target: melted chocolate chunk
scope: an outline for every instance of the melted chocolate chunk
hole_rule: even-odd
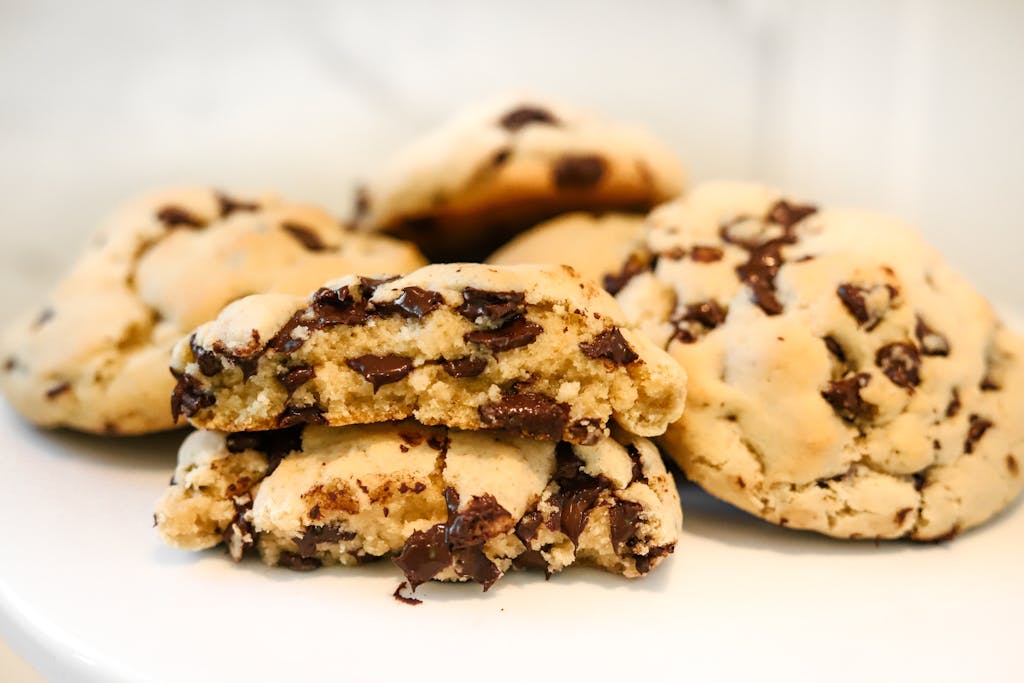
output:
[[[876,415],[877,407],[863,399],[860,395],[860,390],[868,385],[871,379],[870,375],[866,373],[859,373],[853,376],[839,380],[831,381],[826,389],[821,392],[822,397],[831,405],[838,416],[847,422],[870,421]]]
[[[234,433],[226,435],[225,446],[230,453],[238,453],[248,450],[254,450],[262,452],[267,456],[268,462],[267,477],[275,470],[283,458],[292,452],[302,452],[303,425],[297,425],[284,429]]]
[[[415,606],[416,605],[422,604],[422,600],[409,596],[402,595],[402,591],[408,587],[408,583],[403,580],[396,588],[393,594],[394,599],[404,604]]]
[[[578,443],[582,445],[592,445],[597,443],[603,435],[604,431],[599,421],[588,418],[584,418],[573,422],[568,426],[567,431],[574,443]]]
[[[532,124],[559,125],[559,121],[552,113],[545,109],[539,107],[528,105],[522,105],[510,111],[503,115],[499,122],[502,127],[511,132],[515,132],[528,125]]]
[[[836,293],[848,311],[862,327],[866,323],[870,318],[865,298],[865,294],[868,290],[862,287],[847,283],[839,285]]]
[[[299,555],[303,557],[314,557],[319,543],[335,543],[352,540],[356,536],[355,532],[342,530],[339,526],[330,525],[307,527],[302,536],[294,539]]]
[[[47,400],[52,400],[70,391],[71,389],[71,384],[65,381],[57,384],[48,389],[45,393]]]
[[[542,394],[532,393],[524,393],[504,397],[501,401],[480,406],[478,410],[482,423],[486,428],[507,430],[532,438],[550,440],[560,440],[568,422],[569,406]]]
[[[482,546],[472,546],[467,548],[456,550],[453,554],[456,573],[461,577],[466,577],[481,584],[485,593],[501,576],[501,572],[494,563],[487,558],[483,551]]]
[[[321,567],[322,563],[320,559],[313,557],[304,557],[296,553],[282,551],[279,556],[277,565],[283,567],[296,571],[309,571],[317,569]]]
[[[788,242],[780,240],[772,240],[761,246],[755,248],[750,251],[750,256],[747,262],[737,267],[737,272],[740,278],[752,291],[752,300],[757,305],[768,315],[778,315],[783,311],[783,307],[776,296],[775,278],[784,260],[781,254],[781,247]]]
[[[822,339],[830,353],[841,363],[845,363],[847,359],[844,350],[838,341],[833,336],[827,336]]]
[[[500,325],[520,315],[525,313],[525,294],[521,292],[507,291],[488,291],[467,287],[463,292],[463,304],[456,310],[461,316],[478,323],[481,319],[496,325]]]
[[[610,537],[614,552],[621,555],[622,548],[629,541],[634,538],[639,530],[642,513],[642,506],[634,502],[619,500],[613,507],[609,508],[610,528]]]
[[[359,325],[364,323],[368,318],[365,301],[356,301],[349,288],[334,290],[322,288],[314,296],[311,307],[312,321],[311,329],[321,329],[337,325]]]
[[[180,207],[176,206],[165,206],[158,211],[156,215],[157,219],[169,229],[181,227],[196,228],[202,228],[205,224],[202,220]]]
[[[464,335],[464,340],[468,342],[483,345],[493,353],[497,353],[528,345],[534,341],[543,331],[543,327],[522,317],[516,317],[498,329],[488,329],[469,332]]]
[[[631,483],[638,482],[643,483],[647,483],[647,478],[644,473],[642,463],[642,457],[637,447],[632,444],[626,444],[626,451],[632,463]]]
[[[590,189],[599,184],[605,173],[607,164],[604,158],[598,155],[565,155],[555,162],[552,170],[554,184],[559,189]]]
[[[444,299],[440,293],[413,286],[403,288],[402,293],[388,307],[396,312],[407,317],[421,318],[440,307],[444,304]]]
[[[327,422],[323,414],[323,410],[318,406],[313,405],[309,406],[287,406],[278,417],[277,422],[277,427],[281,429],[298,425],[310,424],[313,425],[326,425]]]
[[[380,286],[394,281],[399,279],[400,275],[391,275],[378,278],[359,277],[360,283],[360,292],[365,302],[373,297],[376,291]]]
[[[513,559],[513,566],[518,569],[537,569],[545,571],[546,578],[550,578],[551,572],[549,565],[540,551],[529,548]]]
[[[712,246],[702,246],[698,245],[691,248],[690,256],[693,261],[703,263],[710,263],[720,261],[724,255],[723,249]]]
[[[492,537],[505,533],[514,526],[514,521],[508,511],[500,505],[492,495],[486,494],[482,496],[474,496],[462,511],[457,514],[448,522],[446,540],[452,548],[456,549],[482,545]],[[447,500],[449,490],[455,491],[449,487],[445,492]]]
[[[649,256],[641,253],[633,253],[627,259],[618,273],[604,275],[603,282],[604,289],[614,296],[618,294],[635,276],[652,269],[653,263]]]
[[[797,223],[807,217],[817,212],[817,207],[810,205],[804,205],[792,204],[784,200],[780,200],[769,210],[766,219],[787,229],[791,228]]]
[[[948,356],[950,350],[950,346],[947,338],[937,332],[925,323],[922,318],[918,315],[915,330],[915,335],[920,345],[921,351],[924,355],[939,356]]]
[[[206,392],[195,378],[189,375],[177,374],[177,383],[172,393],[171,400],[171,407],[172,417],[176,422],[180,415],[190,417],[196,414],[199,410],[211,406],[215,403],[215,395]]]
[[[993,425],[993,422],[976,414],[969,415],[969,427],[966,439],[964,445],[964,451],[967,455],[973,453],[975,445]]]
[[[373,385],[374,393],[382,386],[399,381],[408,375],[414,368],[413,362],[410,358],[393,354],[378,356],[369,354],[345,361],[347,366],[360,374]]]
[[[238,200],[224,193],[217,193],[217,198],[221,217],[226,217],[236,212],[243,211],[251,212],[259,210],[259,204],[254,202],[246,202]]]
[[[579,346],[585,356],[592,359],[605,359],[616,365],[623,366],[637,361],[640,357],[630,346],[618,328],[614,327],[600,333],[590,342],[581,342]]]
[[[635,556],[635,563],[637,571],[641,574],[645,574],[649,572],[657,559],[667,555],[674,551],[674,543],[650,548],[647,555],[642,555]]]
[[[285,388],[290,395],[297,389],[315,377],[315,369],[309,366],[301,365],[285,369],[277,375],[277,378]]]
[[[223,365],[216,353],[197,344],[195,334],[190,337],[190,348],[202,374],[208,377],[215,376],[223,370]]]
[[[881,347],[876,353],[875,360],[876,364],[891,381],[896,385],[911,391],[920,384],[919,370],[921,363],[921,359],[917,349],[911,342],[896,342]]]
[[[525,514],[516,526],[515,535],[529,548],[530,542],[537,538],[539,528],[543,520],[543,516],[538,510],[534,510]]]
[[[958,388],[954,387],[951,393],[951,399],[947,406],[945,413],[947,418],[953,418],[958,414],[962,406]]]
[[[555,503],[559,509],[558,514],[552,516],[549,525],[553,525],[568,537],[574,545],[578,545],[578,540],[589,519],[590,512],[594,507],[602,491],[609,487],[606,480],[586,474],[581,469],[582,463],[568,443],[562,442],[556,446],[556,464],[555,479],[560,491],[551,498],[551,502]]]
[[[480,357],[468,356],[462,358],[450,361],[446,360],[442,360],[442,366],[446,373],[455,378],[470,378],[479,376],[486,369],[488,362],[487,358]]]
[[[414,532],[405,543],[400,554],[392,560],[403,572],[412,590],[429,580],[452,564],[452,554],[445,540],[446,531],[444,524],[437,524],[424,531]]]
[[[285,222],[281,224],[281,228],[303,245],[307,250],[315,252],[323,251],[328,248],[317,233],[312,229],[306,226],[292,222]]]
[[[236,561],[240,561],[248,549],[254,545],[256,536],[255,530],[248,518],[248,514],[252,507],[252,500],[250,496],[242,505],[235,501],[235,513],[231,521],[222,533],[222,540],[232,558]]]

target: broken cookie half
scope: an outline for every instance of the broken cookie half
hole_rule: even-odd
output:
[[[429,265],[403,277],[343,277],[325,285],[306,299],[288,295],[258,295],[237,301],[176,345],[171,370],[178,379],[171,406],[200,428],[234,432],[285,428],[299,424],[339,426],[415,418],[420,422],[470,430],[501,430],[525,437],[593,445],[608,435],[610,419],[634,435],[655,436],[680,417],[685,400],[685,372],[670,356],[625,322],[624,314],[612,297],[565,266],[488,266],[476,264]]]
[[[332,564],[353,565],[390,556],[413,587],[430,580],[475,581],[487,588],[512,568],[537,568],[551,574],[579,561],[630,577],[642,576],[672,552],[681,530],[682,514],[676,488],[655,447],[647,440],[618,430],[590,445],[526,439],[496,432],[471,432],[404,421],[349,427],[296,426],[280,430],[232,434],[201,430],[190,435],[183,444],[172,483],[156,507],[158,533],[172,546],[196,550],[224,543],[235,560],[254,550],[268,564],[304,570]]]

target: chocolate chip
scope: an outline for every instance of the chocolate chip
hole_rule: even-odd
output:
[[[465,341],[482,345],[489,349],[493,354],[529,345],[543,332],[543,327],[521,316],[510,321],[498,329],[479,330],[467,333],[463,336]]]
[[[249,514],[252,508],[252,496],[246,496],[244,502],[240,503],[235,499],[234,504],[235,512],[232,519],[222,533],[222,540],[232,558],[236,561],[240,561],[247,550],[255,544],[256,532],[249,518]]]
[[[727,310],[714,300],[707,300],[687,305],[684,314],[677,322],[688,322],[700,324],[702,331],[714,329],[725,321],[727,316]],[[692,341],[695,340],[679,337],[677,331],[677,337],[684,341]],[[695,336],[692,325],[688,332]],[[679,328],[680,333],[685,328]]]
[[[499,402],[481,405],[478,410],[484,428],[499,429],[515,432],[527,437],[539,439],[557,440],[561,438],[569,418],[569,405],[557,402],[546,395],[535,393],[524,393],[504,397]]]
[[[399,432],[399,437],[406,443],[412,446],[417,446],[424,442],[424,434],[412,432]]]
[[[505,533],[511,529],[515,523],[509,512],[499,504],[491,494],[485,494],[481,496],[474,496],[467,505],[448,522],[446,540],[453,549],[458,549],[482,545],[495,536]],[[445,491],[447,500],[450,487]]]
[[[205,224],[203,221],[193,215],[183,208],[176,206],[166,206],[157,211],[156,218],[168,228],[186,227],[193,228],[202,228]]]
[[[691,259],[696,262],[705,263],[717,262],[723,258],[724,253],[721,248],[710,246],[701,246],[699,245],[692,248],[690,254]]]
[[[1006,456],[1006,463],[1007,469],[1010,474],[1015,477],[1019,474],[1020,470],[1019,465],[1017,461],[1011,453]]]
[[[328,248],[317,233],[312,229],[306,226],[292,222],[285,222],[281,224],[281,228],[294,238],[308,250],[315,252],[323,251]]]
[[[853,284],[846,283],[839,285],[836,293],[848,311],[862,327],[870,319],[864,294],[869,290]]]
[[[868,373],[859,373],[853,376],[843,379],[831,381],[826,389],[821,392],[822,397],[832,406],[836,414],[842,419],[848,422],[868,421],[874,418],[877,412],[877,406],[863,400],[859,391],[870,383],[871,377]]]
[[[71,384],[65,381],[57,384],[48,389],[45,393],[47,400],[52,400],[70,391],[71,389]]]
[[[778,240],[772,240],[750,251],[750,256],[747,262],[737,267],[737,272],[740,278],[752,291],[752,301],[757,305],[768,315],[778,315],[783,311],[783,307],[776,296],[775,278],[784,260],[781,254],[781,247],[788,242]]]
[[[604,289],[614,296],[618,294],[635,276],[652,269],[652,261],[650,257],[642,253],[637,252],[630,255],[618,273],[610,274],[606,274],[603,279],[603,283]]]
[[[250,212],[259,210],[259,204],[254,202],[246,202],[238,200],[224,193],[217,193],[217,198],[221,217],[226,217],[238,211],[245,211]]]
[[[915,330],[915,334],[924,355],[941,356],[948,356],[950,350],[950,346],[947,338],[937,332],[925,323],[922,318],[918,315]]]
[[[402,591],[408,588],[408,583],[403,580],[396,588],[393,594],[395,600],[405,604],[414,606],[417,605],[422,604],[422,600],[409,596],[402,595]]]
[[[609,509],[610,527],[610,536],[613,549],[616,554],[621,554],[622,547],[638,533],[641,519],[642,506],[634,502],[618,500],[614,506]]]
[[[913,512],[913,508],[903,508],[898,510],[894,517],[895,524],[902,526],[905,521],[907,516],[912,512]]]
[[[197,343],[195,333],[190,338],[190,347],[194,358],[197,363],[202,374],[208,377],[215,376],[223,370],[223,365],[217,354],[212,351],[205,348]]]
[[[283,458],[291,452],[302,452],[302,440],[303,426],[299,424],[285,429],[234,433],[226,435],[225,446],[230,453],[238,453],[248,450],[260,451],[267,455],[268,462],[267,477],[275,470]]]
[[[631,483],[638,482],[643,483],[647,483],[647,478],[643,470],[641,454],[636,446],[628,443],[625,447],[628,455],[632,462]]]
[[[558,514],[551,517],[551,523],[571,540],[574,545],[578,545],[578,540],[588,521],[590,512],[595,505],[602,491],[610,486],[604,478],[592,477],[581,470],[582,463],[569,444],[563,442],[556,445],[556,463],[555,480],[559,487],[559,492],[550,499],[558,507]]]
[[[882,347],[876,352],[875,363],[892,382],[898,386],[911,390],[920,384],[919,370],[921,361],[917,348],[911,342],[895,342]]]
[[[364,301],[371,299],[375,294],[378,288],[383,285],[397,280],[401,277],[398,275],[391,275],[378,278],[359,277],[360,283],[360,292]]]
[[[640,357],[631,347],[617,327],[613,327],[600,333],[589,342],[581,342],[579,346],[585,356],[592,359],[605,359],[616,365],[623,366],[637,361]]]
[[[356,537],[355,532],[342,530],[338,525],[324,525],[322,526],[310,526],[306,528],[302,536],[294,539],[299,554],[303,557],[314,557],[319,543],[334,543],[351,540]]]
[[[549,565],[540,551],[527,548],[525,551],[513,559],[513,566],[518,569],[537,569],[545,571],[546,577],[550,579],[551,573]]]
[[[399,381],[408,375],[414,368],[412,359],[400,355],[390,354],[380,356],[369,354],[347,360],[346,365],[360,374],[373,385],[374,394],[381,386]]]
[[[953,418],[958,414],[962,406],[958,388],[954,387],[951,393],[951,398],[947,406],[945,413],[947,418]]]
[[[500,325],[525,312],[525,294],[521,292],[507,291],[488,291],[467,287],[463,292],[463,302],[457,310],[460,315],[476,323],[488,322],[495,325]]]
[[[825,336],[823,340],[828,350],[839,362],[844,363],[846,362],[846,355],[840,343],[832,336]]]
[[[277,378],[285,388],[290,395],[297,389],[315,377],[315,369],[309,366],[301,365],[287,368],[277,375]]]
[[[322,566],[322,562],[319,558],[311,557],[304,557],[296,553],[284,551],[279,554],[277,565],[283,567],[296,571],[309,571],[317,569]]]
[[[444,304],[444,299],[440,293],[413,286],[403,288],[401,295],[394,300],[393,304],[398,311],[409,317],[421,318],[440,307]]]
[[[171,397],[171,407],[172,417],[176,422],[180,415],[191,417],[204,408],[212,406],[215,402],[214,395],[205,391],[200,384],[193,376],[179,373],[177,377],[177,382]]]
[[[770,208],[766,218],[771,222],[778,224],[787,229],[793,227],[797,223],[807,217],[817,212],[817,207],[810,205],[804,205],[792,204],[784,200],[780,200]]]
[[[556,187],[560,189],[587,189],[592,188],[598,184],[604,175],[607,164],[603,157],[596,155],[565,155],[555,162],[553,169],[553,180]]]
[[[446,373],[455,378],[469,378],[476,377],[483,373],[488,364],[488,360],[482,357],[469,356],[450,361],[442,360],[442,366]]]
[[[392,560],[403,572],[412,590],[432,578],[452,564],[451,551],[445,541],[446,530],[444,524],[437,524],[424,531],[413,532],[404,544],[401,553]]]
[[[641,574],[645,574],[649,572],[658,559],[671,553],[674,551],[674,543],[666,545],[651,547],[646,555],[639,555],[635,556],[635,564],[637,571]],[[785,518],[782,519],[783,526],[785,526],[784,522]]]
[[[327,421],[324,417],[323,410],[318,406],[287,406],[278,417],[277,422],[277,427],[281,429],[298,425],[310,424],[313,425],[326,425]]]
[[[493,562],[486,557],[481,546],[474,546],[453,551],[455,571],[459,576],[468,578],[481,584],[486,592],[501,576],[501,572]]]
[[[364,323],[368,318],[365,301],[356,301],[348,287],[337,290],[322,288],[314,294],[311,310],[313,321],[311,325],[312,329],[321,329],[337,325],[359,325]],[[363,287],[368,286],[363,282]]]
[[[503,115],[499,122],[502,127],[511,132],[515,132],[528,125],[532,124],[559,125],[559,121],[552,113],[545,109],[539,107],[528,105],[522,105],[510,111]]]
[[[964,451],[967,455],[973,453],[975,444],[982,438],[989,428],[993,427],[993,422],[976,414],[969,415],[969,427],[966,439],[964,445]]]
[[[572,442],[583,445],[593,445],[597,443],[605,433],[600,421],[588,418],[584,418],[571,423],[566,430]]]
[[[538,510],[534,510],[525,514],[516,526],[515,535],[529,548],[530,542],[537,538],[539,528],[543,520],[543,516]]]

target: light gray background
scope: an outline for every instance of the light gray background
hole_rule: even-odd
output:
[[[165,3],[5,1],[0,9],[0,323],[41,298],[83,244],[96,222],[115,202],[145,188],[168,183],[207,182],[228,189],[273,189],[341,211],[349,201],[352,178],[463,102],[515,86],[555,93],[615,116],[647,124],[680,152],[696,179],[735,177],[763,180],[818,200],[893,211],[918,223],[930,238],[988,294],[1005,305],[1024,310],[1024,289],[1017,284],[1024,250],[1020,217],[1024,214],[1024,95],[1022,91],[1024,4],[1012,0],[981,2],[758,2],[515,2],[374,3],[214,1]],[[0,646],[2,680],[31,680]]]

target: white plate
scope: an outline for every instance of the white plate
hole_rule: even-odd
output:
[[[675,555],[644,580],[630,581],[589,569],[571,569],[546,582],[535,573],[512,573],[485,594],[475,585],[428,584],[420,588],[421,606],[400,605],[390,596],[401,576],[389,562],[299,574],[249,561],[236,566],[219,550],[193,554],[162,547],[151,525],[152,504],[169,479],[181,435],[112,439],[34,430],[0,403],[0,514],[4,535],[0,550],[0,634],[45,675],[56,681],[218,681],[409,678],[414,681],[505,678],[519,681],[567,676],[624,674],[641,680],[792,679],[866,680],[869,674],[888,680],[1022,680],[1020,620],[1024,613],[1024,512],[1020,503],[988,525],[947,544],[844,542],[774,527],[729,509],[689,485],[682,487],[686,531]]]

